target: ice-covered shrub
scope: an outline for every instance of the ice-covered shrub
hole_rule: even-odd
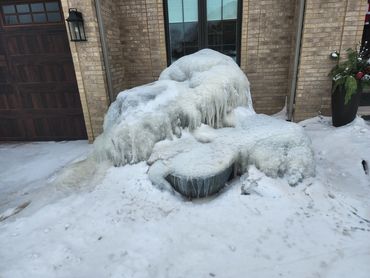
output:
[[[202,123],[216,128],[220,128],[229,125],[228,116],[237,106],[249,106],[253,111],[249,90],[249,82],[244,74],[231,58],[209,49],[204,49],[194,54],[181,58],[161,73],[159,80],[153,83],[121,92],[114,103],[110,107],[104,121],[104,133],[98,137],[95,143],[96,154],[99,160],[109,159],[116,165],[124,165],[128,163],[134,163],[148,159],[155,143],[164,139],[171,139],[173,135],[180,136],[183,128],[195,129]]]

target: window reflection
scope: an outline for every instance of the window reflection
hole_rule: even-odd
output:
[[[19,22],[22,23],[31,23],[32,21],[31,15],[30,14],[27,14],[23,15],[19,15]]]
[[[44,11],[44,7],[43,3],[33,3],[32,5],[31,3],[31,8],[32,12],[42,12]]]
[[[28,4],[19,4],[21,5],[16,5],[17,11],[19,13],[26,13],[30,11],[29,8]]]
[[[45,4],[47,12],[48,11],[57,11],[59,10],[59,6],[58,2],[46,2]]]
[[[222,18],[222,0],[207,0],[207,19],[208,21],[213,20],[221,20]]]
[[[8,14],[15,13],[15,9],[14,5],[5,5],[1,7],[3,8],[2,9],[4,14]]]
[[[237,0],[223,0],[223,17],[221,17],[225,20],[226,19],[237,19]]]

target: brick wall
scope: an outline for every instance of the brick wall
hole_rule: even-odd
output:
[[[362,34],[365,14],[367,10],[367,0],[330,0],[326,1],[316,0],[308,0],[306,6],[299,71],[295,106],[294,121],[298,121],[321,114],[330,115],[331,111],[330,107],[331,97],[331,81],[328,74],[336,62],[329,59],[329,55],[333,50],[337,50],[344,56],[346,48],[353,47],[360,42]]]
[[[295,11],[295,0],[283,0],[279,1],[271,0],[243,0],[243,9],[241,59],[241,67],[248,77],[251,83],[251,89],[254,105],[257,112],[271,114],[278,112],[284,107],[286,97],[288,93],[290,59],[292,54],[292,39],[294,35],[295,27],[294,19]]]
[[[122,38],[121,36],[123,33],[120,28],[120,21],[122,20],[122,16],[120,11],[119,6],[115,0],[101,0],[101,11],[105,33],[107,46],[108,50],[108,55],[110,70],[112,78],[112,82],[114,98],[121,91],[126,87],[125,72],[124,51],[122,45]]]
[[[120,18],[120,26],[122,46],[123,55],[123,59],[125,66],[125,88],[129,88],[151,82],[157,79],[160,73],[166,66],[165,32],[164,27],[163,4],[163,0],[127,0],[125,1],[119,1],[121,17]]]
[[[282,109],[289,94],[297,15],[297,0],[243,0],[243,9],[241,47],[241,67],[248,76],[251,83],[252,93],[256,112],[272,114]],[[330,94],[331,82],[327,75],[335,63],[327,58],[331,50],[343,51],[361,40],[364,16],[367,8],[367,0],[307,0],[296,97],[294,120],[298,121],[321,113],[330,115]],[[157,79],[160,73],[166,66],[165,32],[162,0],[101,0],[103,20],[108,45],[110,69],[112,75],[113,89],[115,94],[125,89],[151,82]],[[77,8],[83,12],[88,41],[83,43],[70,43],[89,139],[91,140],[101,133],[104,114],[108,106],[106,79],[101,47],[100,37],[93,0],[61,0],[66,17],[69,7]]]

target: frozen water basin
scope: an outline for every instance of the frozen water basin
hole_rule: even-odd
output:
[[[314,176],[315,168],[311,143],[300,126],[264,115],[252,115],[246,116],[238,111],[236,118],[236,127],[230,128],[213,129],[208,126],[204,125],[192,132],[185,132],[182,138],[160,142],[155,145],[152,155],[148,161],[151,166],[149,170],[149,176],[152,182],[161,188],[168,188],[172,187],[178,192],[187,197],[194,198],[206,197],[220,191],[233,174],[243,174],[247,172],[250,165],[254,165],[268,176],[273,177],[286,177],[290,185],[295,185],[307,177]]]
[[[235,158],[235,152],[227,146],[223,146],[219,144],[198,142],[195,141],[187,143],[191,145],[191,151],[180,152],[169,160],[167,164],[171,169],[171,173],[165,178],[174,188],[178,192],[187,197],[196,198],[206,197],[216,193],[221,190],[229,179],[233,171]]]

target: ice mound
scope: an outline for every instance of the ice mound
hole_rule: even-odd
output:
[[[153,83],[121,92],[114,103],[110,107],[104,121],[104,133],[98,137],[95,143],[96,154],[99,160],[109,159],[116,165],[124,165],[128,163],[134,163],[148,159],[156,142],[166,139],[172,139],[175,134],[179,138],[183,129],[188,128],[192,130],[199,127],[202,123],[217,128],[231,125],[228,116],[237,106],[249,106],[251,111],[253,110],[250,98],[248,79],[231,58],[212,50],[204,49],[194,54],[181,58],[161,73],[159,80]]]
[[[212,50],[204,49],[194,54],[181,58],[162,72],[158,81],[121,92],[114,103],[110,107],[104,121],[104,133],[95,140],[95,155],[98,160],[110,160],[117,166],[146,160],[150,166],[149,176],[153,183],[162,188],[173,188],[187,197],[204,197],[219,191],[232,175],[245,173],[252,164],[269,176],[274,177],[286,177],[289,183],[293,185],[314,174],[314,161],[310,141],[300,126],[263,115],[258,115],[253,111],[248,79],[231,58]]]

